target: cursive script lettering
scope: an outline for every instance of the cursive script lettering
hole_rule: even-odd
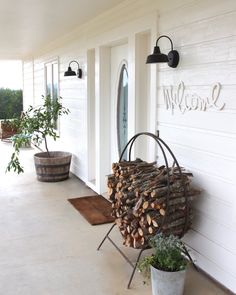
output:
[[[172,85],[168,87],[164,86],[163,87],[164,102],[167,110],[170,109],[174,114],[174,109],[180,110],[179,111],[184,114],[187,111],[205,111],[210,108],[218,110],[222,110],[226,103],[218,103],[221,87],[220,83],[215,83],[212,87],[209,97],[202,97],[195,93],[190,94],[185,92],[185,86],[183,81],[181,81],[178,86],[174,89]]]

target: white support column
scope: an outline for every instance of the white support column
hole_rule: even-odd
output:
[[[155,64],[151,65],[146,65],[150,67],[150,93],[149,106],[148,127],[148,131],[152,133],[156,134],[157,128],[156,124],[157,120],[157,66],[158,65]],[[157,39],[158,35],[158,29],[157,31],[159,18],[158,15],[154,18],[153,17],[153,22],[150,39],[150,55]],[[156,160],[157,154],[157,146],[153,139],[149,140],[148,149],[148,161],[151,161]]]
[[[96,49],[95,64],[95,100],[96,122],[95,126],[96,130],[96,138],[95,136],[96,144],[96,190],[98,193],[102,193],[106,191],[106,175],[110,173],[110,147],[109,149],[110,141],[109,127],[110,125],[110,116],[108,115],[110,112],[110,47],[100,47]]]

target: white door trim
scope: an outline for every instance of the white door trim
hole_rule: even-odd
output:
[[[137,54],[135,38],[136,34],[144,32],[149,32],[150,36],[150,48],[152,48],[157,35],[157,20],[155,12],[152,19],[145,19],[141,26],[138,20],[135,21],[136,25],[132,25],[131,33],[130,31],[126,36],[124,31],[120,32],[121,39],[113,40],[106,44],[103,39],[103,45],[95,45],[95,108],[96,124],[95,122],[96,160],[96,185],[92,187],[97,193],[102,194],[107,190],[106,181],[106,175],[111,173],[111,169],[109,161],[110,157],[110,128],[109,124],[110,118],[109,114],[110,108],[110,63],[111,59],[110,52],[110,47],[113,46],[126,43],[128,44],[128,65],[129,87],[128,99],[129,109],[133,110],[128,119],[128,138],[131,138],[137,131],[135,127],[136,107],[135,103],[136,95],[136,84],[140,81],[136,80],[135,69],[135,59]],[[150,100],[148,112],[148,118],[147,131],[155,133],[156,125],[156,66],[151,66],[150,73]],[[151,142],[148,146],[148,150],[150,154],[150,158],[155,158],[155,151],[156,149]],[[112,36],[118,36],[119,30],[115,30],[115,34]]]

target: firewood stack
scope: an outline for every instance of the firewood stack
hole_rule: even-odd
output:
[[[177,167],[168,168],[164,166],[157,167],[156,162],[148,163],[137,158],[135,161],[122,161],[112,165],[113,174],[108,176],[108,191],[113,210],[112,215],[116,218],[116,222],[124,239],[124,245],[135,248],[143,248],[147,246],[149,238],[160,231],[167,235],[171,233],[181,236],[185,233],[191,224],[192,218],[191,202],[201,191],[191,188],[190,183],[192,174],[187,172],[181,167],[182,177]]]

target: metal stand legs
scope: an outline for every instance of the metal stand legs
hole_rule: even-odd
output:
[[[102,241],[98,247],[97,250],[101,250],[100,249],[102,245],[108,237],[113,228],[115,227],[116,223],[114,223],[107,233]]]
[[[141,249],[137,258],[135,265],[133,267],[133,271],[132,271],[130,279],[127,286],[127,289],[129,289],[134,275],[137,268],[138,263],[141,257],[142,253],[145,249]]]
[[[129,259],[121,250],[109,236],[110,233],[114,227],[115,227],[116,223],[114,223],[105,236],[99,245],[97,249],[98,250],[100,250],[101,246],[102,246],[106,239],[108,239],[111,243],[121,255],[129,264],[133,269],[127,286],[127,289],[129,289],[134,276],[135,272],[137,268],[138,263],[141,257],[143,251],[147,248],[141,249],[139,253],[136,261],[134,265]]]

